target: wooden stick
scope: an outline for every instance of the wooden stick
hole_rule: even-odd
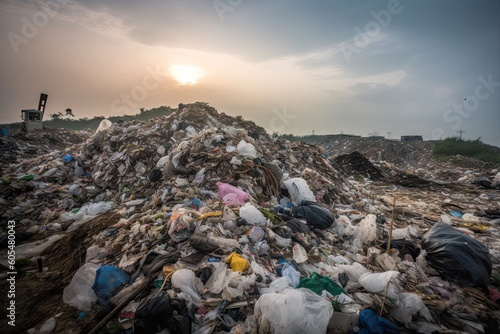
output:
[[[146,273],[149,277],[144,280],[127,298],[118,305],[102,320],[92,330],[89,334],[98,334],[106,325],[110,320],[114,317],[126,306],[155,279],[159,269],[163,267],[164,263],[159,262],[152,268]]]
[[[156,278],[152,276],[143,281],[128,297],[119,304],[102,320],[90,331],[90,334],[98,334],[106,325],[110,320],[114,317],[126,306]]]
[[[393,208],[392,212],[390,225],[389,229],[388,244],[387,248],[387,252],[390,256],[391,253],[390,252],[391,247],[392,233],[394,221],[395,212],[396,202],[396,198],[393,198]]]

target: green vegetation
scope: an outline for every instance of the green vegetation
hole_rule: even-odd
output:
[[[496,164],[500,164],[500,148],[482,143],[479,139],[475,140],[463,140],[456,137],[451,137],[443,140],[436,141],[433,152],[434,156],[439,159],[450,157],[456,155],[460,155],[473,158],[487,163]]]

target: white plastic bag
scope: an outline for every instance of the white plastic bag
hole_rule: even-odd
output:
[[[91,263],[87,263],[80,267],[73,277],[69,285],[63,290],[63,302],[82,311],[90,311],[93,303],[97,302],[97,297],[92,289],[95,279],[97,269],[101,266]]]
[[[397,271],[387,271],[380,273],[366,273],[362,275],[359,279],[359,284],[366,290],[370,292],[375,293],[381,294],[386,296],[397,301],[398,299],[398,277],[400,273]]]
[[[174,272],[171,278],[172,286],[180,289],[184,293],[188,296],[188,300],[197,306],[200,304],[201,299],[200,295],[203,293],[203,283],[200,278],[198,278],[192,270],[186,269],[182,269]]]
[[[271,282],[267,288],[264,288],[260,289],[260,293],[263,294],[275,293],[279,293],[285,290],[286,289],[290,289],[291,287],[291,282],[289,278],[289,277],[284,276],[276,279]]]
[[[364,243],[369,243],[372,241],[376,240],[376,216],[372,214],[369,214],[363,219],[361,221],[357,226],[358,227],[357,231],[357,235],[356,237],[362,241]]]
[[[280,334],[300,334],[304,333],[315,334],[321,334],[326,333],[328,324],[333,313],[332,303],[308,289],[302,288],[300,289],[286,289],[279,293],[270,293],[261,295],[255,305],[254,313],[255,317],[253,318],[260,330],[264,330],[264,326],[269,325],[269,332]]]
[[[362,275],[368,273],[368,270],[364,266],[357,262],[353,262],[353,264],[351,265],[338,265],[338,269],[339,268],[349,276],[348,287],[352,288],[356,288],[359,287],[359,280]]]
[[[428,309],[423,302],[421,298],[417,295],[413,293],[408,293],[404,292],[399,294],[399,304],[390,310],[391,315],[398,321],[404,324],[410,323],[414,315],[418,313],[423,316],[426,320],[431,321],[432,317]]]
[[[88,207],[87,214],[91,216],[98,216],[107,212],[111,210],[116,207],[116,204],[112,201],[101,201],[103,202],[91,203]]]
[[[112,126],[112,122],[106,119],[103,119],[100,123],[97,130],[96,130],[95,134],[98,134],[99,132],[106,131]]]
[[[282,271],[282,275],[283,277],[287,277],[290,281],[290,285],[294,288],[298,286],[300,279],[300,272],[299,272],[292,266],[287,263],[286,262],[283,266]]]
[[[248,143],[243,140],[242,140],[238,143],[237,148],[238,154],[249,159],[253,159],[257,157],[257,153],[255,147],[250,143]]]
[[[256,226],[265,226],[267,225],[267,221],[265,217],[256,207],[249,203],[247,203],[242,207],[240,209],[240,217],[244,219],[248,224]]]
[[[304,179],[300,178],[293,178],[283,181],[283,183],[286,187],[290,195],[291,200],[298,206],[303,201],[309,201],[316,202],[315,196]]]
[[[212,264],[215,268],[210,277],[204,286],[212,293],[217,294],[221,293],[223,289],[227,286],[228,282],[226,279],[226,272],[228,268],[226,264],[222,262],[217,263]]]

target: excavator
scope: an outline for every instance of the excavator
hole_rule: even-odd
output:
[[[25,109],[21,111],[21,117],[23,120],[21,127],[24,132],[28,132],[39,129],[43,129],[43,122],[42,124],[46,104],[48,95],[41,92],[38,107],[38,109]]]

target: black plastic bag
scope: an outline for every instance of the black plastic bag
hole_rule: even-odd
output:
[[[411,240],[401,239],[394,239],[396,240],[391,240],[391,249],[397,249],[399,252],[399,257],[403,259],[406,254],[408,254],[413,258],[414,262],[419,255],[421,251],[419,247],[414,244]],[[386,249],[387,249],[387,242],[385,242],[380,245],[381,248]]]
[[[311,231],[310,230],[309,226],[305,224],[298,219],[291,216],[285,214],[281,214],[280,216],[285,222],[288,227],[294,232],[304,233],[308,233]]]
[[[485,288],[490,282],[490,277],[492,269],[492,264],[488,248],[480,242],[456,229],[449,225],[442,223],[438,223],[431,227],[422,237],[422,246],[427,252],[427,260],[440,274],[442,278],[453,282],[460,286],[467,287],[478,287]]]
[[[184,301],[175,299],[170,299],[167,293],[163,291],[161,293],[148,297],[142,301],[137,310],[134,325],[134,334],[152,334],[157,333],[166,328],[172,333],[188,334],[191,333],[191,317]]]
[[[301,204],[293,208],[291,213],[293,217],[306,220],[307,223],[311,228],[326,229],[332,225],[334,221],[333,217],[330,211],[316,203],[311,201],[302,201]]]
[[[211,253],[218,249],[219,247],[217,243],[205,236],[197,233],[190,235],[189,241],[191,246],[192,247],[198,251],[200,251],[204,253]]]
[[[168,327],[168,323],[167,319],[171,317],[173,313],[173,309],[171,305],[169,295],[162,291],[159,295],[147,298],[142,301],[137,310],[134,325],[134,334],[150,334],[156,333]]]

